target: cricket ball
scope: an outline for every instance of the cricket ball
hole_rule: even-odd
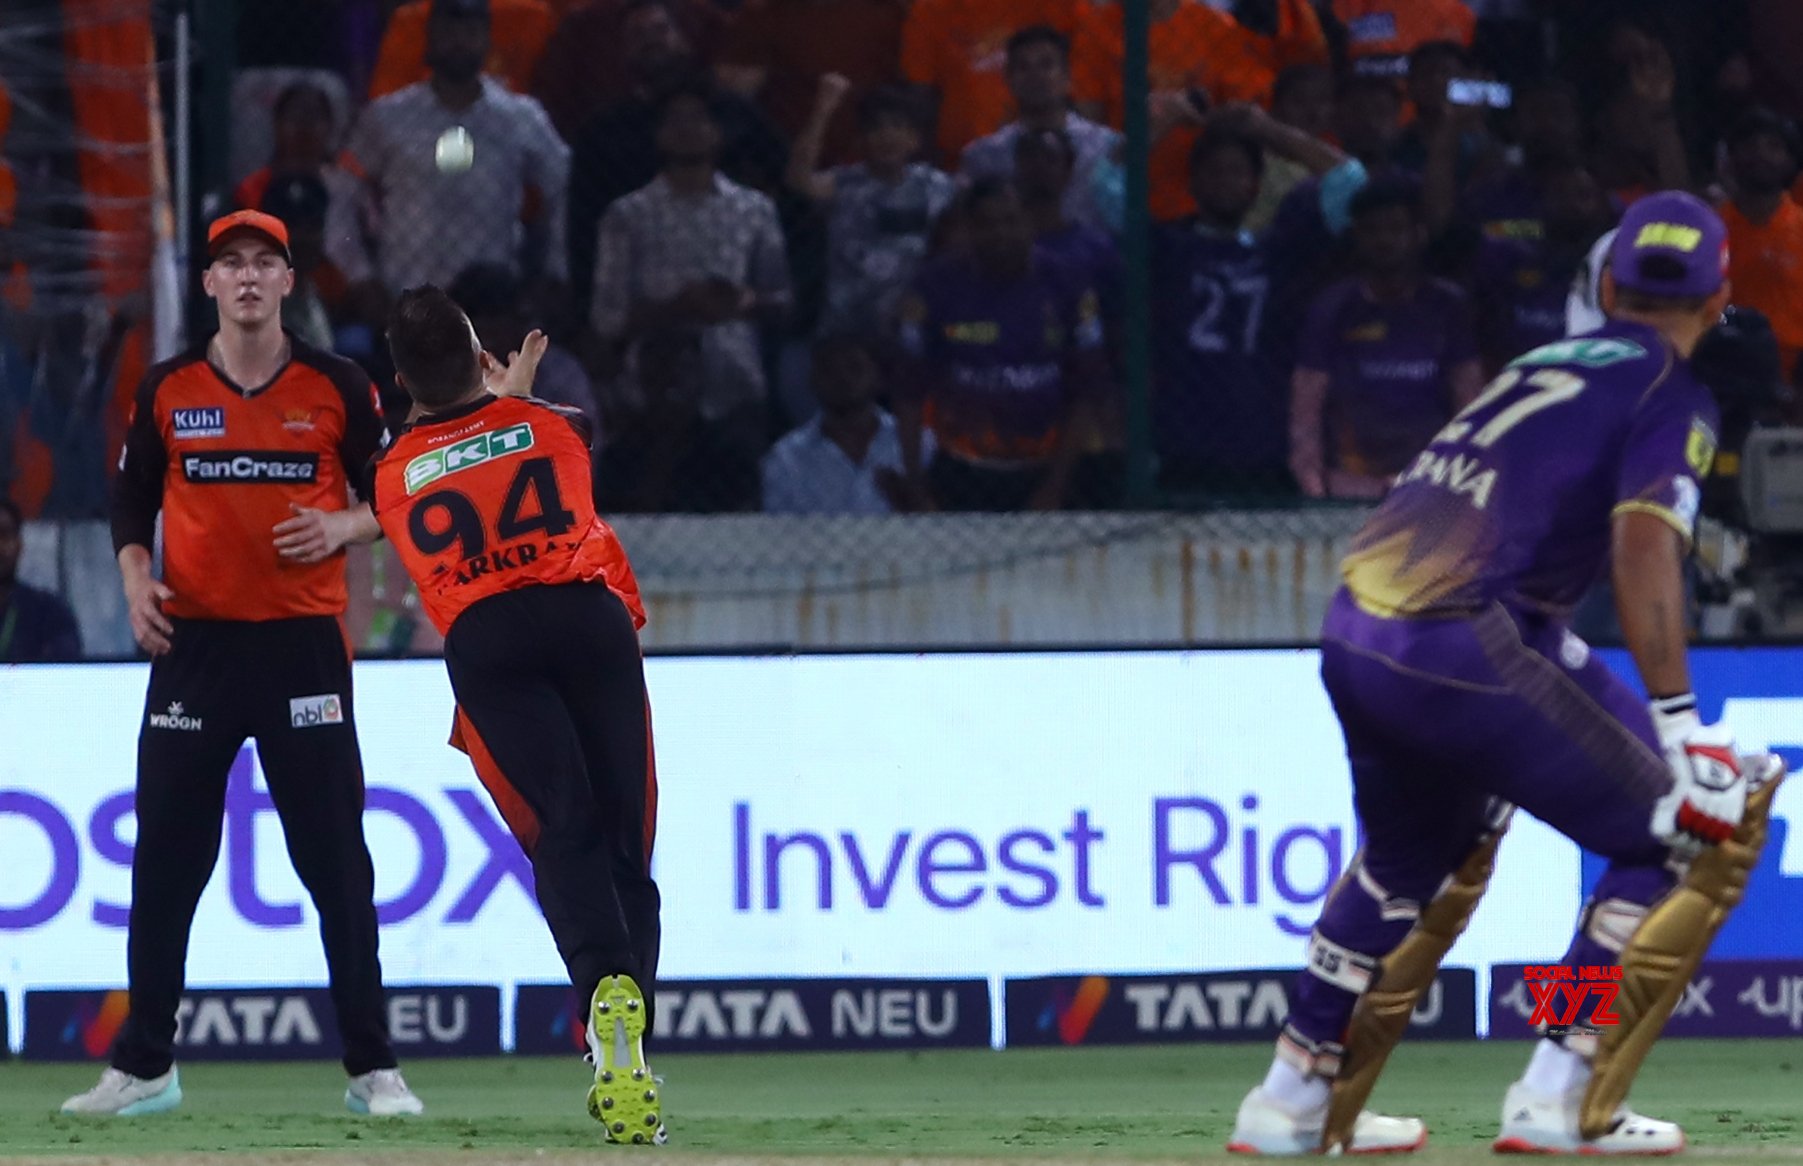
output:
[[[438,170],[446,174],[462,173],[472,166],[474,159],[474,142],[468,131],[463,126],[453,126],[440,135],[435,144],[435,163]]]

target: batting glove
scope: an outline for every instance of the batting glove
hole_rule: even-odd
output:
[[[1699,844],[1716,844],[1731,838],[1742,820],[1748,787],[1727,726],[1702,724],[1693,694],[1653,700],[1649,707],[1664,758],[1676,781],[1671,791],[1656,803],[1652,819],[1653,832],[1668,843],[1689,849]]]

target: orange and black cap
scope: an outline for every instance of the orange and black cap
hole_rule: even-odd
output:
[[[289,236],[286,225],[278,217],[256,210],[240,210],[215,219],[207,230],[208,259],[216,258],[223,246],[236,238],[248,235],[261,237],[277,248],[288,263],[292,265]]]

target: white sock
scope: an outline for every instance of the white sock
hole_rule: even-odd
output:
[[[1330,1084],[1325,1078],[1305,1074],[1281,1058],[1275,1058],[1262,1086],[1265,1093],[1285,1109],[1295,1113],[1303,1113],[1326,1107],[1329,1098]]]
[[[1585,1058],[1549,1038],[1538,1041],[1522,1080],[1534,1092],[1549,1096],[1561,1096],[1572,1089],[1587,1083],[1591,1070],[1590,1063]]]

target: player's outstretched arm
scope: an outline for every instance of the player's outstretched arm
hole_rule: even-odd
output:
[[[1613,530],[1612,573],[1618,612],[1625,639],[1651,700],[1650,712],[1664,758],[1674,777],[1673,788],[1655,806],[1651,826],[1653,833],[1682,848],[1720,842],[1732,836],[1744,813],[1747,788],[1727,726],[1701,723],[1685,656],[1684,595],[1682,579],[1683,538],[1658,514],[1628,510],[1615,515]]]
[[[504,364],[485,349],[479,357],[484,387],[495,396],[530,397],[537,369],[548,347],[548,339],[540,330],[532,329],[523,340],[521,349],[512,352]]]
[[[346,546],[373,543],[382,535],[369,503],[360,503],[344,510],[328,511],[290,503],[294,516],[273,527],[275,546],[283,559],[305,564],[319,563]]]

